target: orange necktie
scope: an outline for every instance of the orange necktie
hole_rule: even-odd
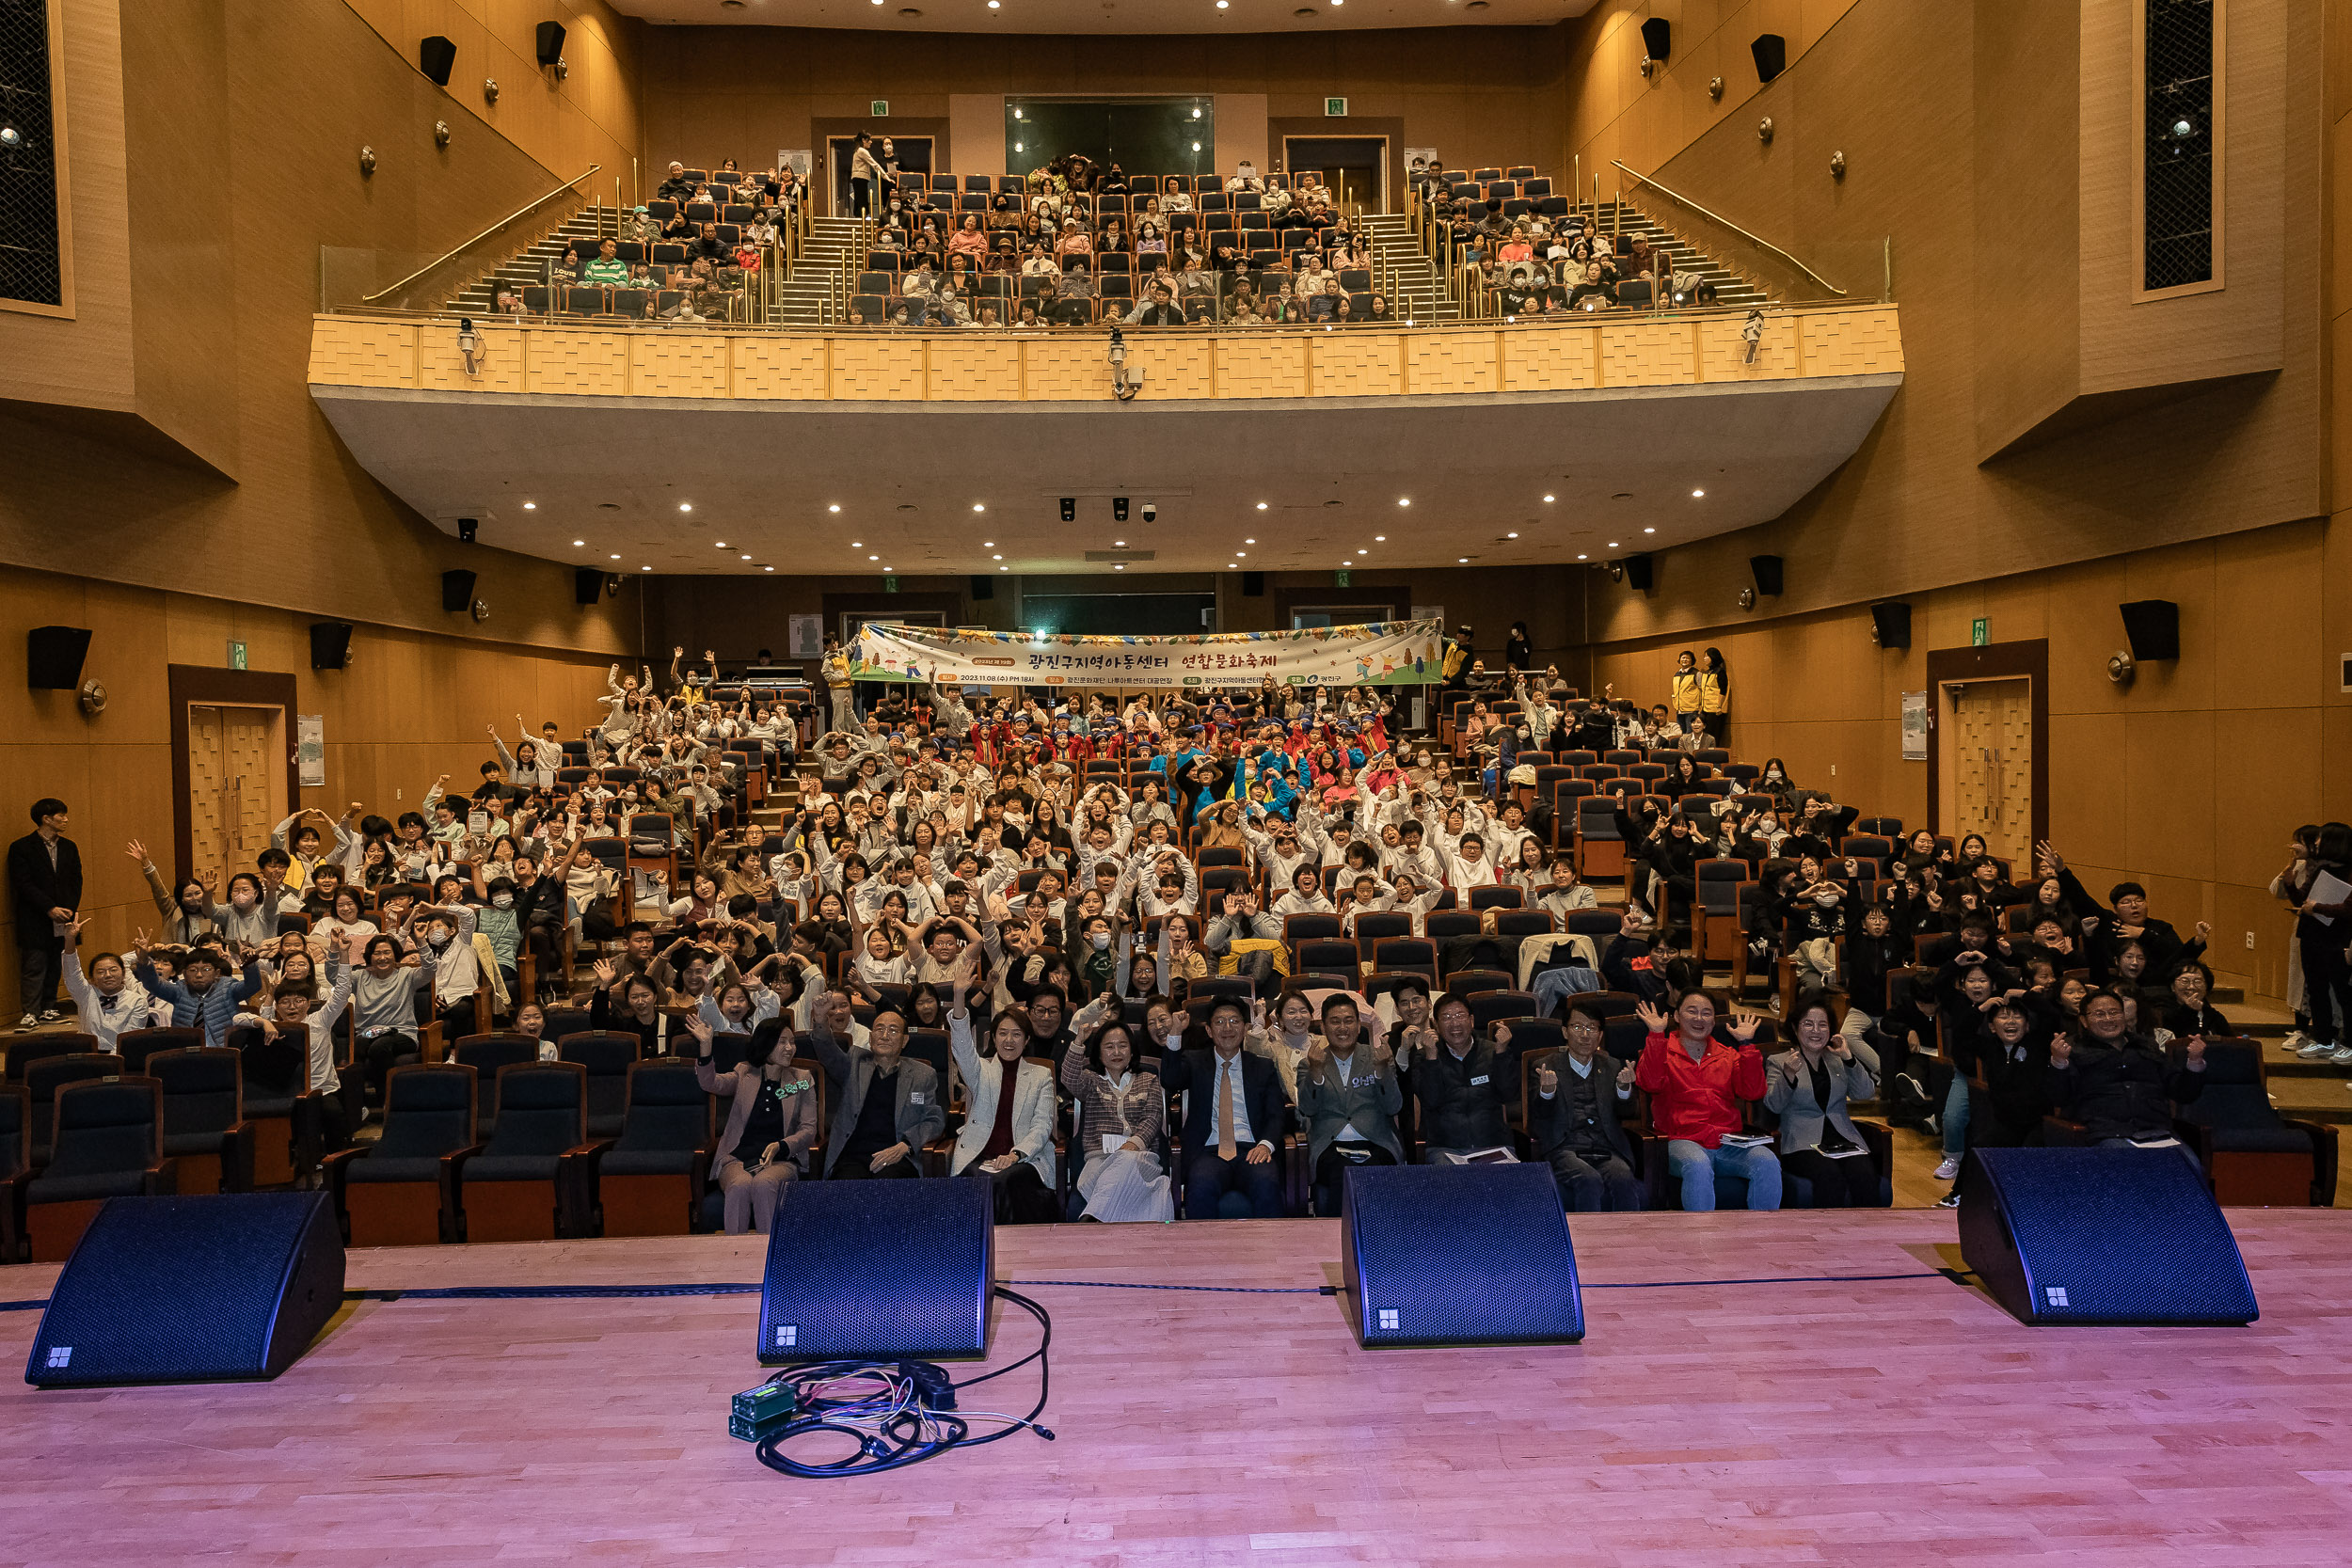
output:
[[[1218,1069],[1219,1085],[1217,1097],[1218,1157],[1230,1162],[1237,1156],[1237,1146],[1234,1134],[1233,1096],[1233,1074],[1224,1067]]]

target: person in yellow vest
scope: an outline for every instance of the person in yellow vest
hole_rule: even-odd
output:
[[[1670,682],[1670,707],[1678,724],[1687,734],[1697,727],[1702,705],[1699,673],[1694,654],[1689,648],[1678,653],[1677,668]]]
[[[1710,744],[1720,747],[1724,744],[1728,712],[1728,675],[1724,657],[1718,648],[1709,645],[1703,652],[1697,674],[1699,709]]]
[[[849,658],[837,639],[827,638],[822,670],[828,691],[830,710],[830,729],[844,732],[852,727],[854,721],[851,705],[852,692]]]

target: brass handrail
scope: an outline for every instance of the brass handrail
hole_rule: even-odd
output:
[[[1618,170],[1660,190],[1669,197],[1787,261],[1806,277],[1838,297],[1848,297],[1847,291],[1836,287],[1789,253],[1648,176],[1640,173],[1613,158],[1612,163]]]
[[[594,164],[580,175],[562,183],[516,210],[392,285],[373,294],[363,296],[362,304],[372,304],[396,293],[477,244],[600,170],[601,164]]]

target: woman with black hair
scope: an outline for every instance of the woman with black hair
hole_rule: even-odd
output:
[[[1849,1103],[1872,1099],[1877,1093],[1875,1054],[1867,1044],[1839,1033],[1832,1006],[1823,991],[1812,991],[1799,999],[1787,1025],[1795,1042],[1793,1049],[1775,1054],[1766,1064],[1765,1108],[1780,1119],[1777,1149],[1784,1171],[1809,1180],[1815,1208],[1875,1206],[1878,1191],[1877,1164],[1848,1114]]]
[[[2352,974],[2345,958],[2346,939],[2352,928],[2344,916],[2352,911],[2352,897],[2335,892],[2330,902],[2320,881],[2324,876],[2332,889],[2352,880],[2352,827],[2339,821],[2323,824],[2296,880],[2294,900],[2299,918],[2296,928],[2310,1014],[2309,1037],[2312,1046],[2331,1046],[2330,1064],[2352,1067]]]
[[[1084,1207],[1079,1218],[1109,1223],[1172,1220],[1173,1205],[1169,1179],[1162,1167],[1159,1152],[1167,1128],[1165,1101],[1157,1072],[1138,1069],[1136,1044],[1114,998],[1106,993],[1089,1005],[1073,1022],[1072,1039],[1060,1062],[1059,1080],[1076,1104],[1081,1164],[1075,1186]]]
[[[1524,672],[1532,667],[1533,648],[1526,623],[1522,621],[1514,621],[1507,638],[1504,656],[1506,668],[1512,671]]]
[[[1729,696],[1728,672],[1724,657],[1718,647],[1707,646],[1702,653],[1698,673],[1698,692],[1700,716],[1709,742],[1717,747],[1724,744],[1727,721]]]

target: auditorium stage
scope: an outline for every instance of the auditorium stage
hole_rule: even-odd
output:
[[[1839,1564],[2299,1565],[2352,1560],[2352,1222],[2329,1211],[2232,1211],[2264,1314],[2247,1330],[2027,1329],[1937,1267],[1959,1267],[1952,1213],[1896,1212],[1593,1216],[1575,1223],[1589,1330],[1580,1348],[1361,1352],[1332,1297],[1023,1286],[1055,1315],[1050,1445],[1029,1434],[866,1481],[807,1482],[768,1473],[725,1431],[728,1395],[754,1383],[756,1297],[360,1301],[275,1384],[39,1393],[18,1381],[38,1313],[0,1312],[0,1564],[402,1563],[1017,1564]],[[999,1279],[1312,1288],[1337,1279],[1335,1224],[1287,1222],[999,1230]],[[761,1237],[375,1250],[350,1255],[351,1288],[757,1280]],[[993,1364],[1027,1353],[1036,1324],[1000,1303]],[[1036,1387],[1028,1369],[986,1386],[988,1408],[1026,1409]],[[0,1270],[0,1298],[44,1295],[55,1267]]]

